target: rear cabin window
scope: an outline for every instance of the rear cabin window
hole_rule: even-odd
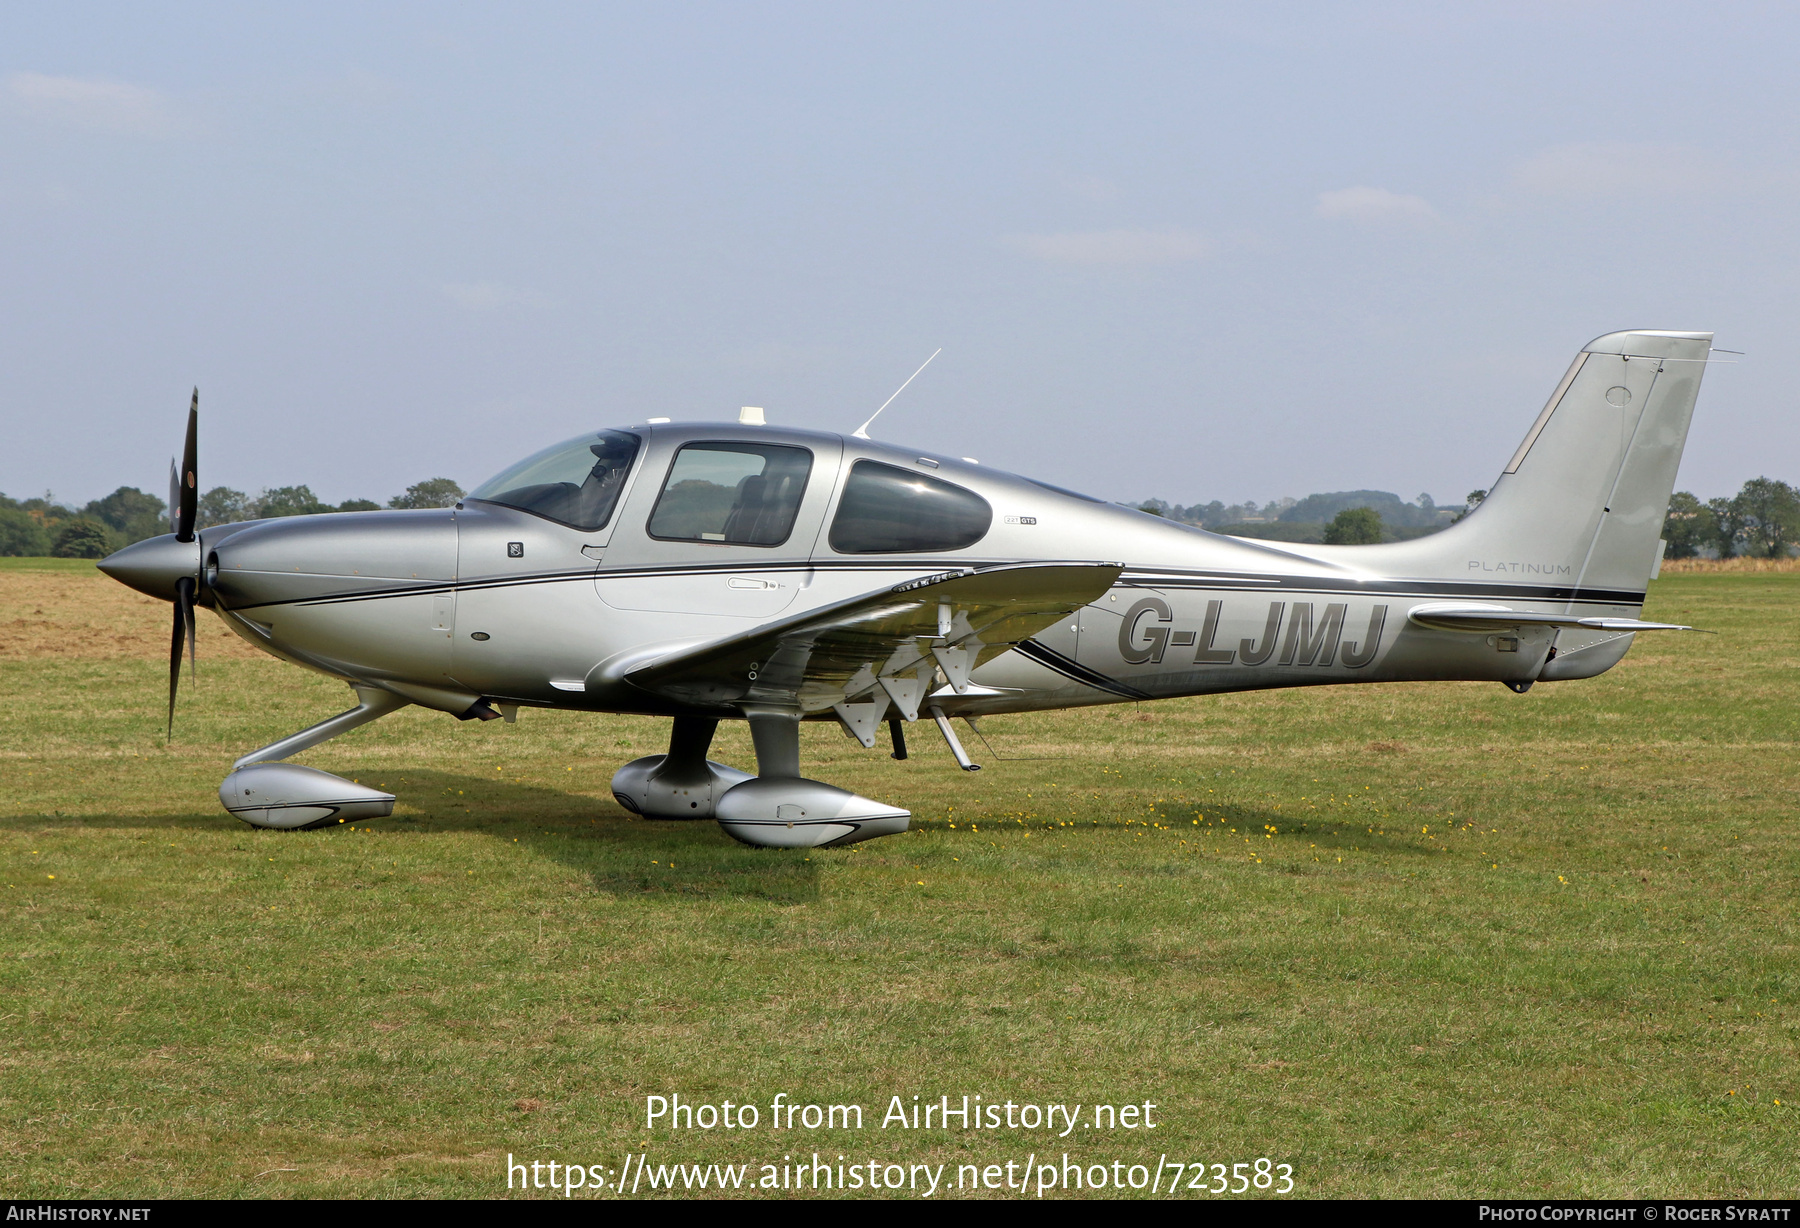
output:
[[[859,460],[853,465],[830,530],[829,541],[833,550],[845,554],[949,551],[969,547],[985,536],[992,522],[992,509],[985,499],[967,489],[899,467],[869,460]]]
[[[727,442],[688,443],[678,451],[648,524],[648,534],[657,539],[773,547],[786,541],[792,530],[811,469],[812,452],[800,447]]]

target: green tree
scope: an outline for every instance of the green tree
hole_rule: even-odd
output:
[[[51,539],[43,524],[28,512],[15,507],[0,509],[0,557],[40,557],[50,554]]]
[[[203,528],[242,522],[256,518],[252,500],[243,492],[219,485],[207,491],[197,500],[197,527]]]
[[[54,527],[61,522],[79,515],[72,507],[55,501],[52,493],[47,490],[42,497],[33,497],[18,502],[0,495],[0,505],[28,512],[54,531]]]
[[[1707,509],[1710,514],[1713,532],[1712,544],[1721,560],[1736,556],[1744,528],[1742,507],[1736,498],[1715,497],[1707,502]]]
[[[1159,517],[1168,518],[1169,514],[1169,505],[1162,500],[1153,498],[1139,505],[1137,510]]]
[[[56,533],[51,553],[54,557],[100,559],[112,552],[113,538],[107,527],[100,521],[83,516],[65,521]]]
[[[89,503],[82,511],[83,516],[100,521],[115,531],[122,545],[169,532],[167,506],[163,501],[136,488],[122,486],[109,495]]]
[[[299,485],[272,489],[265,489],[257,500],[256,515],[260,518],[275,518],[316,514],[332,511],[331,507],[321,502],[307,485]]]
[[[1716,544],[1716,526],[1712,510],[1690,492],[1676,492],[1671,499],[1664,523],[1662,536],[1668,542],[1667,557],[1676,559],[1697,557],[1702,548]]]
[[[1473,512],[1486,498],[1489,492],[1485,489],[1477,489],[1468,493],[1464,509],[1453,516],[1451,523],[1459,522]]]
[[[1380,514],[1372,508],[1358,507],[1341,510],[1324,529],[1323,542],[1330,545],[1362,545],[1379,543],[1383,536],[1383,524]]]
[[[408,487],[405,493],[390,500],[388,507],[396,509],[412,509],[452,507],[466,493],[451,479],[439,477],[423,481]]]
[[[1279,512],[1278,519],[1287,522],[1329,523],[1338,512],[1355,507],[1367,507],[1375,510],[1382,516],[1384,524],[1395,525],[1408,523],[1418,513],[1418,509],[1404,503],[1398,495],[1388,491],[1356,490],[1317,493],[1298,500]]]
[[[1786,558],[1792,541],[1800,536],[1800,493],[1787,483],[1765,477],[1759,477],[1747,482],[1733,501],[1741,518],[1741,534],[1753,554],[1769,558]]]
[[[339,504],[335,510],[339,512],[352,512],[381,510],[381,505],[375,501],[364,499],[349,499]]]

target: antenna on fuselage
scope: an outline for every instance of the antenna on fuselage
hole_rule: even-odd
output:
[[[865,439],[869,438],[867,429],[879,415],[925,368],[943,350],[940,346],[896,391],[866,422],[853,433],[853,437]]]

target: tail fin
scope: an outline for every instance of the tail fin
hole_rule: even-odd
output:
[[[1660,556],[1659,538],[1712,339],[1711,333],[1631,331],[1605,335],[1588,344],[1576,358],[1483,503],[1462,521],[1439,534],[1379,549],[1393,554],[1376,565],[1394,574],[1540,584],[1568,591],[1568,600],[1607,601],[1603,593],[1634,594],[1630,602],[1640,600]]]

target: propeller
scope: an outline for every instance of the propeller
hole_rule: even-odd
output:
[[[177,541],[185,543],[196,541],[197,497],[197,419],[198,391],[196,387],[191,402],[181,463],[178,470],[172,458],[170,511],[172,528]],[[189,658],[191,679],[197,678],[197,658],[194,608],[198,584],[198,577],[184,576],[176,581],[169,669],[168,738],[172,740],[173,723],[184,645]]]

